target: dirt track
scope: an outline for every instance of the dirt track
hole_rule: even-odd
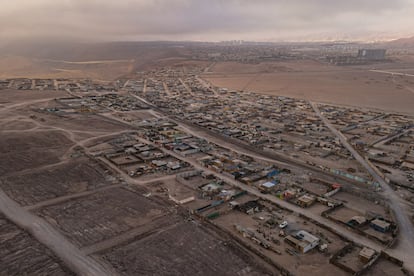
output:
[[[19,226],[30,232],[33,236],[50,249],[72,270],[79,275],[94,275],[98,276],[107,275],[116,275],[115,272],[99,263],[95,260],[85,255],[56,230],[45,221],[38,217],[31,214],[13,201],[2,191],[0,189],[0,211],[9,219]]]
[[[389,204],[397,219],[400,230],[399,236],[400,242],[398,248],[394,253],[401,259],[405,261],[406,266],[413,270],[413,263],[410,261],[412,256],[414,256],[414,247],[411,246],[414,244],[414,227],[406,213],[401,206],[400,199],[388,184],[366,161],[348,142],[346,137],[331,124],[321,113],[316,104],[311,102],[311,104],[317,114],[323,121],[328,128],[339,138],[341,142],[351,153],[354,157],[373,177],[381,186],[388,199]]]

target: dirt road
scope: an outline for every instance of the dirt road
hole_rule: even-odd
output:
[[[78,249],[48,223],[44,220],[31,214],[8,197],[4,192],[0,190],[0,211],[10,220],[30,233],[40,242],[47,246],[51,250],[73,271],[78,275],[86,275],[90,276],[94,275],[98,276],[109,275],[116,275],[116,273],[111,269],[99,263],[94,259],[87,256]]]
[[[324,123],[339,139],[344,147],[348,149],[354,157],[372,176],[381,186],[386,197],[388,199],[389,205],[396,218],[400,229],[399,234],[399,242],[397,250],[393,250],[395,255],[404,260],[407,266],[412,265],[411,270],[414,270],[413,258],[414,254],[414,227],[405,211],[403,209],[400,204],[400,198],[382,177],[377,172],[348,142],[347,138],[339,131],[323,116],[316,103],[310,102],[311,106]]]
[[[341,235],[353,242],[367,246],[368,246],[378,251],[383,249],[384,247],[368,239],[350,231],[345,227],[337,224],[327,219],[315,214],[310,211],[291,204],[272,195],[268,194],[264,194],[255,188],[251,186],[242,183],[224,175],[217,172],[204,167],[200,165],[195,161],[191,160],[190,158],[186,158],[172,151],[170,151],[164,148],[160,148],[165,152],[176,158],[187,162],[197,169],[202,170],[208,171],[214,175],[218,178],[232,185],[248,192],[253,195],[266,200],[274,203],[282,207],[304,216],[320,223],[327,226],[332,229],[333,229]],[[150,143],[150,140],[145,142]]]

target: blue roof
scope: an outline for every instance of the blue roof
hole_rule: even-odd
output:
[[[261,185],[267,188],[271,188],[275,186],[276,184],[271,182],[267,182]]]

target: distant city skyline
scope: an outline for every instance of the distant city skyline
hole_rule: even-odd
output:
[[[234,40],[265,41],[273,42],[286,41],[355,40],[362,41],[387,40],[414,35],[414,1],[406,0],[350,0],[346,1],[314,0],[279,1],[265,0],[250,1],[246,0],[211,0],[207,1],[195,0],[116,0],[63,0],[59,1],[47,0],[21,0],[7,1],[3,0],[0,16],[0,40],[9,40],[39,37],[73,39],[89,41],[152,40],[177,40],[212,41]]]

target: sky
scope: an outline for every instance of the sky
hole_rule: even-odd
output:
[[[356,40],[363,41],[384,40],[414,36],[414,0],[0,0],[0,41],[11,41],[15,39],[38,38],[75,39],[85,41],[97,41],[184,40],[207,41],[240,40],[261,41],[305,41],[328,40]]]

